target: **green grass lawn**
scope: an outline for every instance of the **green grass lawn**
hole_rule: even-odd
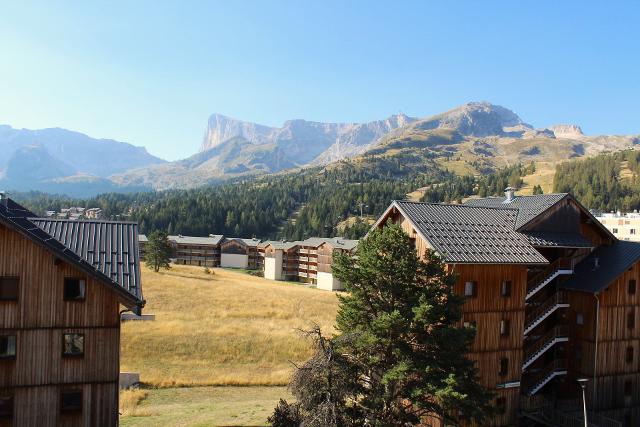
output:
[[[187,426],[191,427],[220,426],[267,426],[267,419],[280,398],[291,398],[285,387],[227,387],[200,387],[149,389],[131,391],[129,395],[121,394],[121,410],[120,427],[140,427],[144,426],[167,427]]]

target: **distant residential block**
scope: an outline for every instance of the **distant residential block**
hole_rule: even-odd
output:
[[[616,236],[620,240],[640,242],[640,213],[636,212],[628,213],[622,213],[619,211],[614,213],[607,213],[597,214],[596,218]]]

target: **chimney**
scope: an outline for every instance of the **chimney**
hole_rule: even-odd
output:
[[[504,203],[509,203],[513,201],[515,197],[515,193],[516,189],[511,187],[507,187],[504,191],[505,197]]]
[[[0,203],[3,207],[7,208],[8,206],[8,196],[6,192],[2,191],[0,191]]]

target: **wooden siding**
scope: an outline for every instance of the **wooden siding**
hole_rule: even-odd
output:
[[[0,427],[10,426],[21,427],[59,427],[116,426],[118,422],[118,383],[96,383],[94,384],[81,384],[70,386],[60,386],[56,385],[39,387],[17,388],[14,392],[14,400],[15,404],[14,417],[15,422],[7,421],[0,421]],[[60,414],[60,395],[62,390],[83,390],[83,407],[81,413],[64,415]]]
[[[51,253],[12,230],[0,225],[0,276],[16,276],[20,278],[18,301],[0,301],[0,328],[4,333],[16,334],[16,359],[0,361],[0,389],[14,394],[14,426],[74,426],[78,425],[117,426],[117,398],[119,367],[119,302],[117,294],[106,285],[90,277],[69,265],[56,259]],[[60,417],[60,388],[83,389],[84,402],[82,414]],[[62,333],[84,333],[84,356],[75,358],[62,358]],[[63,297],[65,276],[86,279],[85,298],[80,301],[65,301]]]

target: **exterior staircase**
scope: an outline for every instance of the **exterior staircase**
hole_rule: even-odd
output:
[[[567,293],[564,291],[557,291],[550,297],[537,307],[533,308],[530,312],[526,314],[525,321],[524,335],[526,336],[538,326],[538,325],[559,308],[564,308],[569,307]]]
[[[558,376],[567,374],[566,359],[556,359],[539,372],[532,382],[530,387],[526,392],[528,396],[532,396],[536,393],[541,389],[554,378]]]
[[[525,370],[542,355],[557,343],[568,341],[568,335],[569,331],[567,326],[556,326],[546,333],[538,338],[532,343],[526,347],[524,354],[524,361],[522,369]]]
[[[575,260],[570,258],[559,258],[544,269],[544,270],[533,277],[528,282],[525,300],[529,300],[534,295],[557,277],[563,275],[573,274],[575,265]]]

